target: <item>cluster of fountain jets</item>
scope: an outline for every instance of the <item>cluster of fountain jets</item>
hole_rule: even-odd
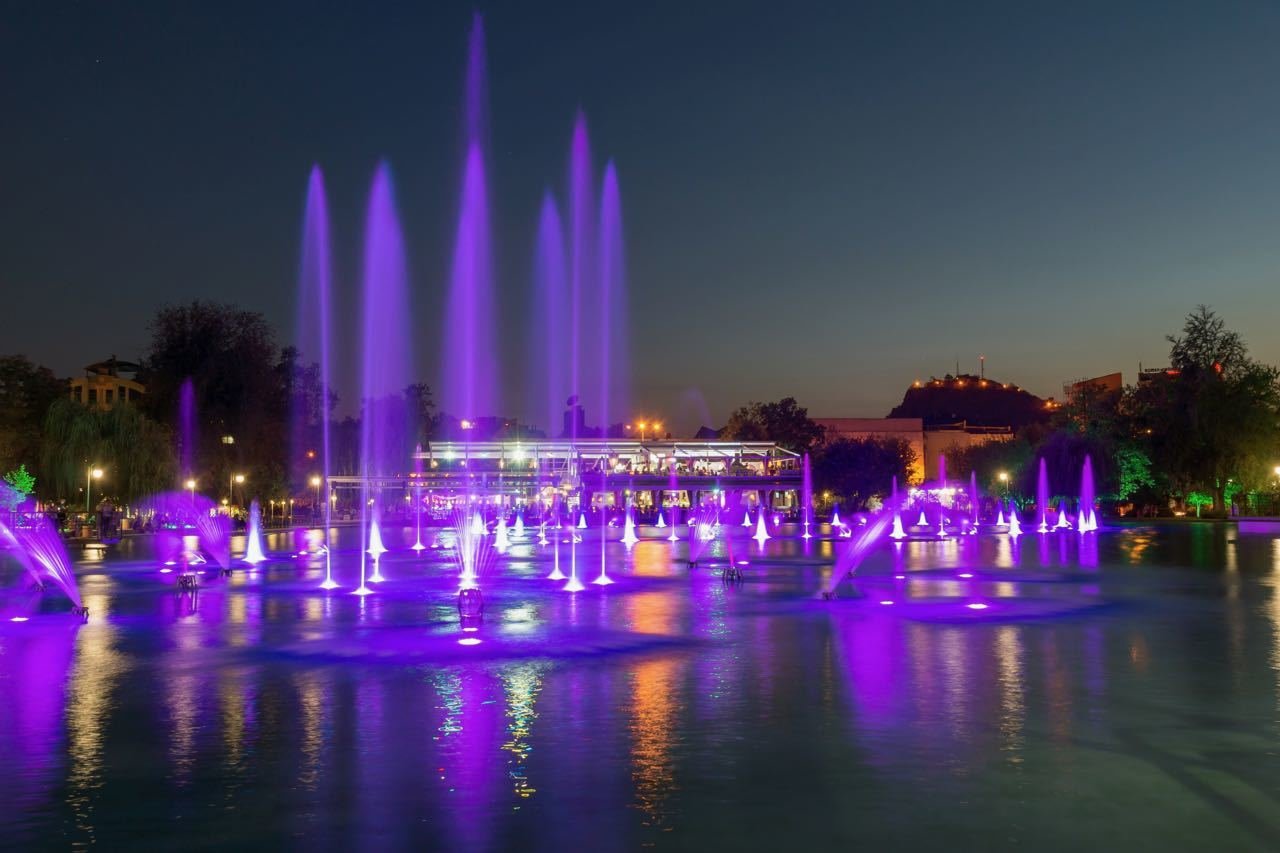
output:
[[[1095,490],[1091,459],[1087,454],[1081,469],[1080,490],[1074,521],[1067,498],[1060,498],[1056,507],[1051,506],[1050,493],[1046,461],[1041,457],[1038,468],[1035,531],[1042,534],[1055,531],[1074,530],[1082,534],[1099,530],[1095,507]],[[935,520],[931,520],[923,506],[913,527],[916,532],[943,538],[955,535],[976,535],[979,529],[979,513],[980,501],[975,474],[971,474],[969,489],[969,515],[959,519],[939,503]],[[1000,500],[994,525],[997,531],[1003,530],[1016,539],[1025,532],[1015,502]],[[898,498],[896,478],[890,503],[893,515],[889,538],[903,540],[911,537],[903,521],[903,512],[910,508]],[[939,456],[939,489],[946,492],[945,456]],[[842,528],[837,514],[833,521],[833,527]]]

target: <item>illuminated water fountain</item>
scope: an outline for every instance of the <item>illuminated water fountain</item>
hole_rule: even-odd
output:
[[[265,562],[267,558],[263,550],[260,513],[260,505],[257,499],[252,499],[250,506],[248,525],[246,535],[246,550],[243,560],[246,564],[255,565]]]
[[[898,494],[898,489],[897,478],[895,474],[892,480],[890,503],[889,509],[892,513],[892,528],[890,533],[890,537],[895,540],[902,540],[908,537],[904,530],[901,517],[901,506]]]
[[[1046,460],[1041,456],[1039,463],[1037,481],[1037,499],[1036,506],[1039,517],[1037,532],[1046,534],[1050,528],[1048,522],[1049,494],[1049,487]]]

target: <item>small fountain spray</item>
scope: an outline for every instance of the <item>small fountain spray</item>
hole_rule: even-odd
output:
[[[895,540],[903,540],[907,536],[904,530],[901,517],[901,507],[898,496],[897,479],[896,475],[892,478],[890,508],[892,512],[892,529],[889,537]]]
[[[1067,530],[1071,529],[1071,525],[1067,518],[1068,510],[1066,497],[1060,499],[1057,511],[1057,522],[1054,529],[1063,530]]]
[[[563,580],[567,577],[561,569],[560,560],[560,537],[556,535],[553,550],[553,570],[547,577],[548,580],[557,581]]]
[[[749,507],[744,506],[744,514],[741,526],[748,529],[752,526]]]
[[[665,529],[667,525],[666,525],[663,513],[661,508],[658,513],[657,520],[655,526],[658,529]]]
[[[831,525],[833,530],[837,530],[843,526],[838,513],[838,505],[833,510]]]
[[[1017,512],[1016,504],[1011,503],[1009,519],[1008,523],[1010,536],[1016,539],[1022,534],[1021,524]]]
[[[512,532],[513,537],[519,539],[524,539],[526,535],[526,529],[522,511],[518,511],[516,514]]]
[[[259,501],[255,498],[251,501],[246,539],[246,551],[242,561],[250,565],[256,565],[267,560],[263,550]]]
[[[575,537],[570,540],[570,573],[568,581],[562,589],[567,592],[578,592],[584,590],[585,587],[579,578],[577,572],[576,545],[579,540]]]
[[[639,540],[636,531],[636,527],[633,515],[633,508],[629,503],[626,510],[624,525],[624,532],[621,542],[628,548],[634,546]]]
[[[506,522],[505,513],[500,511],[495,528],[495,539],[494,546],[501,552],[507,550],[510,546],[510,541]]]
[[[586,521],[585,512],[581,512],[579,518],[577,526],[578,529],[586,529],[588,525]]]
[[[765,544],[771,537],[767,529],[765,519],[765,513],[762,507],[757,516],[757,522],[754,537],[760,548],[763,550]]]

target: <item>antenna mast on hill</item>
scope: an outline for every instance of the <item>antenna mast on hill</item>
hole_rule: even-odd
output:
[[[980,355],[979,357],[980,361],[980,380],[985,380],[985,355]]]

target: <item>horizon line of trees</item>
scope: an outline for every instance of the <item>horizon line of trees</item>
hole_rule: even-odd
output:
[[[414,448],[436,438],[462,435],[460,421],[436,409],[429,385],[416,382],[391,400],[363,401],[359,415],[335,418],[337,395],[330,389],[326,400],[318,365],[303,363],[296,348],[280,345],[263,315],[226,305],[198,301],[159,309],[150,326],[151,340],[142,365],[148,392],[136,405],[122,402],[103,412],[69,399],[66,382],[21,355],[0,357],[0,470],[10,497],[16,481],[47,501],[82,499],[89,467],[102,467],[106,474],[93,490],[125,503],[156,492],[180,489],[192,477],[207,494],[222,495],[236,473],[245,475],[248,492],[264,499],[313,494],[308,480],[320,470],[324,421],[330,422],[332,473],[357,473],[362,419],[371,410],[393,422],[386,457],[407,465]],[[1169,371],[1112,393],[1086,385],[1046,423],[1023,426],[1011,441],[991,441],[948,456],[948,469],[959,479],[975,472],[985,491],[1027,503],[1033,498],[1039,460],[1044,458],[1055,495],[1074,495],[1084,457],[1091,456],[1098,494],[1108,501],[1162,507],[1174,504],[1224,514],[1233,504],[1272,508],[1280,498],[1274,467],[1280,462],[1280,370],[1252,359],[1243,340],[1205,305],[1188,314],[1179,333],[1171,335]],[[792,397],[773,402],[751,402],[729,415],[724,438],[773,441],[795,452],[811,454],[814,491],[856,508],[887,495],[894,477],[905,485],[917,458],[907,441],[885,438],[825,440],[824,431]],[[191,385],[198,420],[191,435],[183,435],[178,411],[185,382]],[[542,435],[516,422],[486,419],[487,437]]]

